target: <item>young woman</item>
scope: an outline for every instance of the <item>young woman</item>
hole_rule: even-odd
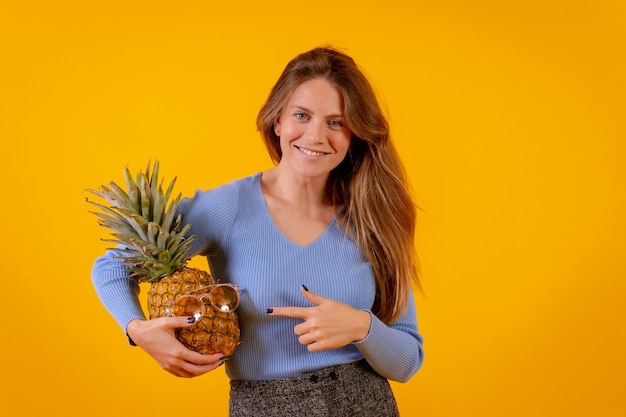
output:
[[[241,288],[241,300],[238,314],[241,327],[241,343],[225,366],[231,382],[230,416],[298,416],[302,415],[363,416],[395,416],[399,414],[388,380],[407,381],[420,369],[423,360],[422,337],[418,332],[413,289],[418,284],[418,264],[414,248],[415,208],[401,161],[390,139],[388,125],[371,86],[352,58],[334,48],[317,48],[295,57],[286,67],[257,116],[257,126],[276,167],[207,191],[199,191],[178,206],[184,222],[193,225],[190,234],[196,235],[194,254],[207,256],[212,274]],[[191,325],[183,316],[146,320],[138,303],[135,290],[119,262],[109,253],[96,260],[93,272],[94,284],[103,302],[134,343],[141,347],[169,372],[179,377],[195,377],[211,371],[223,363],[223,354],[203,355],[185,348],[174,336],[174,329]]]

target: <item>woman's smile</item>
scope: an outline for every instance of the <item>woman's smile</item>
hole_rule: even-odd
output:
[[[295,145],[294,146],[295,148],[299,150],[303,153],[308,156],[317,157],[323,156],[329,154],[325,152],[316,151],[306,148]]]

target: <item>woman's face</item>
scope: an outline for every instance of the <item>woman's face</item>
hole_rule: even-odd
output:
[[[323,176],[327,177],[330,172],[340,164],[346,155],[350,146],[351,133],[346,126],[343,100],[341,94],[334,86],[324,79],[317,78],[305,82],[295,89],[278,119],[274,121],[275,134],[280,137],[282,156],[279,166],[285,164],[294,172],[308,178]]]

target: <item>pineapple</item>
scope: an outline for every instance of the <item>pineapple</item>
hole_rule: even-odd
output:
[[[138,171],[135,181],[128,168],[123,169],[127,191],[112,182],[108,186],[101,186],[99,190],[89,189],[87,191],[105,200],[108,205],[86,200],[100,209],[95,215],[99,218],[99,224],[111,232],[112,238],[105,241],[117,244],[116,251],[131,275],[141,283],[149,283],[150,287],[147,293],[147,307],[150,319],[167,316],[182,315],[195,316],[197,320],[193,326],[175,330],[177,339],[190,349],[205,354],[222,353],[227,357],[233,353],[240,340],[239,322],[232,303],[238,303],[238,291],[233,287],[218,285],[216,281],[208,272],[186,266],[190,258],[188,253],[195,236],[186,236],[191,225],[183,225],[181,216],[174,217],[181,198],[181,194],[168,204],[176,179],[172,180],[167,189],[163,191],[162,182],[158,184],[159,164],[156,160],[151,174],[149,162],[145,172]]]

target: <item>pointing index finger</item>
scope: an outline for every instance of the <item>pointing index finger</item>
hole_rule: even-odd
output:
[[[304,307],[278,307],[274,308],[267,308],[267,314],[274,316],[280,316],[297,318],[302,319],[306,319],[308,316],[307,312],[308,308]]]

